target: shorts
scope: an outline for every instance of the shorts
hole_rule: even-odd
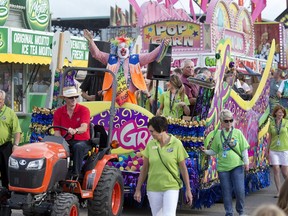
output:
[[[270,150],[269,157],[270,165],[279,165],[288,166],[288,151],[274,151]]]

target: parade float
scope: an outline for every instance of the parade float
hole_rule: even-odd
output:
[[[267,147],[267,134],[269,122],[269,75],[273,62],[275,44],[273,40],[266,60],[254,58],[254,26],[249,12],[246,8],[238,6],[235,2],[220,0],[211,0],[208,8],[205,24],[192,19],[182,10],[176,10],[172,7],[166,8],[161,4],[151,1],[144,3],[141,8],[142,12],[137,23],[141,27],[142,41],[142,52],[146,54],[150,43],[159,43],[164,38],[170,38],[173,49],[171,66],[178,67],[184,59],[191,59],[196,66],[207,67],[213,71],[214,80],[213,84],[203,81],[198,83],[200,87],[196,108],[198,115],[191,120],[169,118],[169,133],[173,134],[181,140],[189,155],[186,162],[188,169],[194,200],[194,208],[209,207],[222,197],[217,175],[215,158],[203,155],[198,148],[204,145],[208,146],[216,130],[220,127],[219,116],[221,109],[226,108],[232,111],[235,117],[235,127],[242,130],[250,145],[249,153],[250,169],[246,176],[246,193],[269,186],[270,182],[269,168],[265,154]],[[143,162],[140,152],[146,145],[148,141],[152,138],[147,128],[147,122],[154,115],[141,107],[133,104],[125,103],[124,105],[116,108],[116,113],[113,123],[112,140],[119,141],[119,147],[111,152],[119,154],[119,162],[109,163],[122,171],[128,194],[133,194]],[[238,70],[244,71],[241,62],[248,66],[261,77],[255,87],[255,91],[251,100],[245,101],[234,91],[229,83],[223,81],[225,70],[230,61],[234,61]],[[31,126],[32,130],[31,142],[36,142],[39,136],[44,136],[43,130],[51,124],[54,109],[40,108],[35,108],[33,113]],[[102,125],[107,131],[112,122],[109,121],[110,115],[109,110],[111,102],[83,102],[90,109],[92,122],[96,125]],[[74,78],[72,73],[65,81],[67,85],[74,85]],[[59,84],[61,76],[56,74],[54,82]],[[59,95],[59,85],[54,88],[54,95]]]

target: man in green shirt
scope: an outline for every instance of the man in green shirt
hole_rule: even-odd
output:
[[[1,90],[0,91],[0,132],[1,130],[0,137],[0,169],[2,186],[9,188],[8,187],[8,161],[13,149],[17,147],[19,144],[21,136],[21,129],[20,127],[18,118],[14,111],[10,108],[5,105],[5,95],[6,97],[5,91]]]

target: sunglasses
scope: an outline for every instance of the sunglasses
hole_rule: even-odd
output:
[[[72,97],[66,97],[71,100],[74,99],[78,99],[79,97],[80,96],[76,96]]]
[[[229,120],[223,120],[224,123],[229,123],[230,122],[231,123],[235,120],[231,119]]]

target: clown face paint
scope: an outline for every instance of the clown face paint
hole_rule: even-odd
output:
[[[128,57],[129,55],[129,49],[126,45],[125,43],[120,43],[118,46],[117,54],[119,58],[124,59]]]

